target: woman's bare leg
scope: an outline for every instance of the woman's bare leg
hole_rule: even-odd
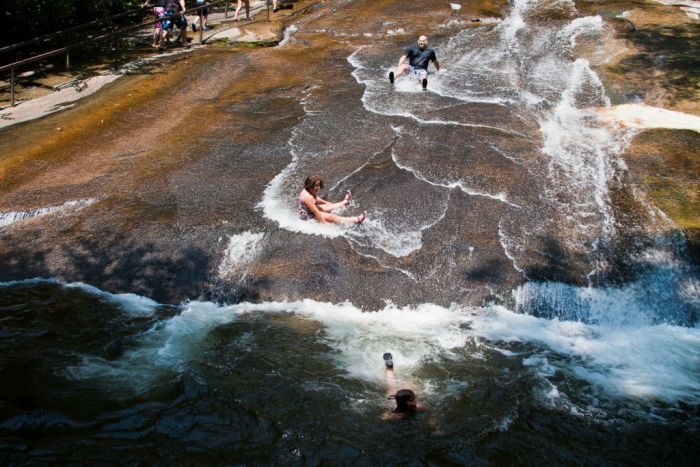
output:
[[[346,217],[328,213],[322,212],[321,213],[324,217],[324,221],[335,223],[339,223],[350,222],[358,224],[364,221],[365,216],[364,213],[358,216]]]
[[[319,205],[316,206],[323,212],[330,212],[333,210],[346,206],[348,203],[345,201],[339,201],[341,202],[334,203],[330,203]]]
[[[351,197],[350,191],[347,191],[343,200],[339,202],[335,203],[329,203],[316,205],[320,210],[324,212],[330,212],[335,209],[348,205],[350,202],[350,195]]]

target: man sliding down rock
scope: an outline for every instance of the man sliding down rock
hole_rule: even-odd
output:
[[[408,47],[400,59],[395,72],[389,72],[389,81],[393,84],[396,78],[407,71],[409,77],[413,77],[419,80],[424,91],[427,87],[428,64],[432,61],[437,71],[441,70],[434,50],[428,46],[428,41],[427,36],[423,35],[418,38],[418,43]]]

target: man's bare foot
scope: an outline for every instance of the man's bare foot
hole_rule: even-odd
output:
[[[360,224],[365,220],[366,216],[366,215],[364,212],[360,214],[355,222],[355,224],[359,225]]]

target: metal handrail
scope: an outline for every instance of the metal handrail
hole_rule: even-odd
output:
[[[174,14],[165,16],[148,22],[142,22],[138,24],[125,27],[109,33],[57,49],[29,58],[17,61],[6,65],[0,66],[0,72],[10,70],[11,74],[10,92],[11,94],[11,107],[15,106],[14,88],[15,84],[15,72],[16,68],[43,60],[57,55],[66,54],[67,58],[67,67],[69,63],[68,54],[71,50],[78,49],[91,43],[95,43],[112,37],[121,35],[126,32],[138,30],[157,23],[163,20],[195,12],[225,3],[226,5],[225,11],[228,18],[229,3],[233,0],[218,0]],[[79,28],[90,26],[108,20],[107,18],[82,25]],[[139,9],[112,16],[109,19],[113,19],[133,13]],[[200,27],[199,42],[203,44],[202,29],[204,28]],[[269,11],[270,1],[267,0],[267,19],[269,22]],[[70,30],[65,30],[53,34],[65,33]],[[37,38],[26,42],[37,41],[42,38]],[[26,43],[14,44],[19,46]],[[309,7],[319,3],[315,2]],[[1,52],[6,50],[0,49]],[[306,9],[305,8],[296,13]]]
[[[18,67],[39,61],[77,49],[94,42],[98,42],[111,37],[120,35],[126,32],[141,29],[159,22],[185,14],[195,12],[213,5],[223,3],[230,3],[230,0],[220,0],[206,5],[189,9],[177,14],[167,15],[152,21],[140,23],[136,25],[131,25],[109,33],[57,49],[32,57],[14,62],[6,65],[0,66],[0,72],[2,72]]]

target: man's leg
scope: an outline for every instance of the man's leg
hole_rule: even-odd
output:
[[[188,45],[188,37],[187,24],[186,19],[184,15],[182,15],[183,26],[180,30],[181,34],[181,42],[183,47],[189,46]]]
[[[426,90],[427,88],[427,70],[421,70],[418,75],[419,75],[419,79],[421,83],[423,90]]]
[[[394,79],[396,79],[397,78],[408,70],[408,64],[405,63],[397,67],[394,73]]]

